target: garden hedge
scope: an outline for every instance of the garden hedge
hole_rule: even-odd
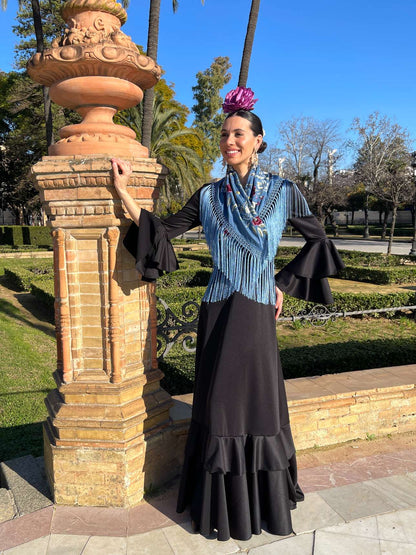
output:
[[[24,226],[0,226],[0,244],[7,245],[17,246],[30,245],[34,247],[52,247],[52,240],[50,228],[43,226]]]
[[[53,281],[53,267],[50,260],[36,263],[31,260],[29,265],[19,265],[15,264],[7,265],[4,269],[4,273],[9,283],[17,289],[21,291],[30,291],[31,283],[34,281]]]
[[[381,285],[411,283],[411,284],[416,283],[416,266],[410,265],[405,265],[390,267],[373,267],[351,266],[347,265],[337,276],[337,278],[370,283]]]
[[[409,226],[401,226],[396,224],[394,235],[396,237],[413,236],[413,228]],[[348,225],[345,231],[349,234],[356,235],[363,235],[364,231],[364,225]],[[381,236],[383,230],[382,226],[370,225],[369,228],[369,232],[370,236]],[[386,232],[388,237],[390,233],[390,228],[388,225]],[[330,226],[327,231],[330,233],[332,229]]]
[[[378,293],[345,293],[333,292],[334,304],[329,306],[330,310],[340,311],[356,311],[386,308],[398,306],[416,306],[416,291],[404,291],[402,292],[390,293],[386,294]],[[170,287],[166,288],[157,288],[157,296],[163,299],[171,308],[177,314],[179,315],[182,304],[187,301],[192,300],[200,304],[202,298],[205,291],[205,287]],[[285,295],[283,307],[282,317],[289,317],[297,315],[300,311],[310,309],[315,305],[313,303]]]
[[[52,279],[48,279],[40,280],[38,279],[31,282],[30,288],[30,292],[44,305],[53,311],[54,309],[55,296],[54,295],[54,282]]]
[[[381,339],[362,341],[351,340],[346,342],[333,343],[310,346],[281,349],[280,354],[285,379],[304,377],[389,366],[404,365],[416,362],[416,342],[412,339],[398,338],[400,339]],[[160,384],[171,394],[176,395],[188,393],[193,391],[195,357],[191,354],[173,354],[158,363],[165,375]]]

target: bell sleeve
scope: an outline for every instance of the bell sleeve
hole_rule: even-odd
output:
[[[293,217],[288,220],[291,225],[302,234],[306,241],[303,247],[296,257],[285,266],[275,277],[276,285],[284,292],[292,296],[308,301],[325,304],[330,304],[334,302],[327,278],[338,273],[344,266],[340,255],[331,240],[327,237],[323,228],[313,214],[302,217]]]
[[[124,246],[136,260],[135,266],[143,281],[153,282],[164,273],[175,271],[179,267],[173,247],[170,240],[196,226],[200,225],[199,214],[199,201],[200,191],[199,189],[179,212],[162,220],[145,209],[141,210],[138,226],[133,222],[130,226],[123,241]]]

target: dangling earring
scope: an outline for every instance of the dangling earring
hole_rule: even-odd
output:
[[[254,149],[250,159],[250,163],[251,167],[259,165],[258,164],[258,155],[256,150]]]

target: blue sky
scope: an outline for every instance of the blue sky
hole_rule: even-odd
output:
[[[327,0],[302,0],[287,2],[276,0],[262,0],[252,57],[248,83],[259,99],[255,111],[262,118],[269,142],[276,140],[278,123],[299,115],[340,120],[342,132],[347,132],[354,117],[366,118],[371,112],[378,110],[409,130],[412,137],[416,140],[416,49],[414,38],[416,31],[416,0],[355,0],[331,2]],[[162,0],[158,61],[165,71],[165,79],[175,84],[176,99],[190,107],[193,103],[192,86],[196,84],[195,73],[207,68],[216,56],[229,56],[232,64],[232,79],[224,93],[236,85],[251,0],[206,0],[204,7],[199,0],[179,0],[179,11],[173,15],[171,0]],[[16,41],[11,29],[17,9],[17,0],[9,0],[8,11],[0,13],[2,44],[0,55],[0,69],[7,72],[13,68],[13,47]],[[127,22],[122,29],[137,43],[145,45],[147,37],[148,1],[131,0]]]

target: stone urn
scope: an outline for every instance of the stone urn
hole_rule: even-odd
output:
[[[63,37],[52,42],[52,47],[34,55],[28,62],[28,72],[32,79],[50,88],[50,97],[57,104],[77,111],[83,118],[81,123],[63,127],[59,133],[61,139],[49,147],[49,155],[62,156],[75,155],[104,154],[127,157],[148,157],[148,150],[136,140],[135,132],[125,126],[114,124],[113,117],[116,112],[136,105],[143,99],[143,90],[155,85],[161,74],[161,69],[152,59],[142,54],[134,43],[120,29],[128,17],[124,8],[113,0],[70,0],[62,6],[62,16],[67,25]]]

